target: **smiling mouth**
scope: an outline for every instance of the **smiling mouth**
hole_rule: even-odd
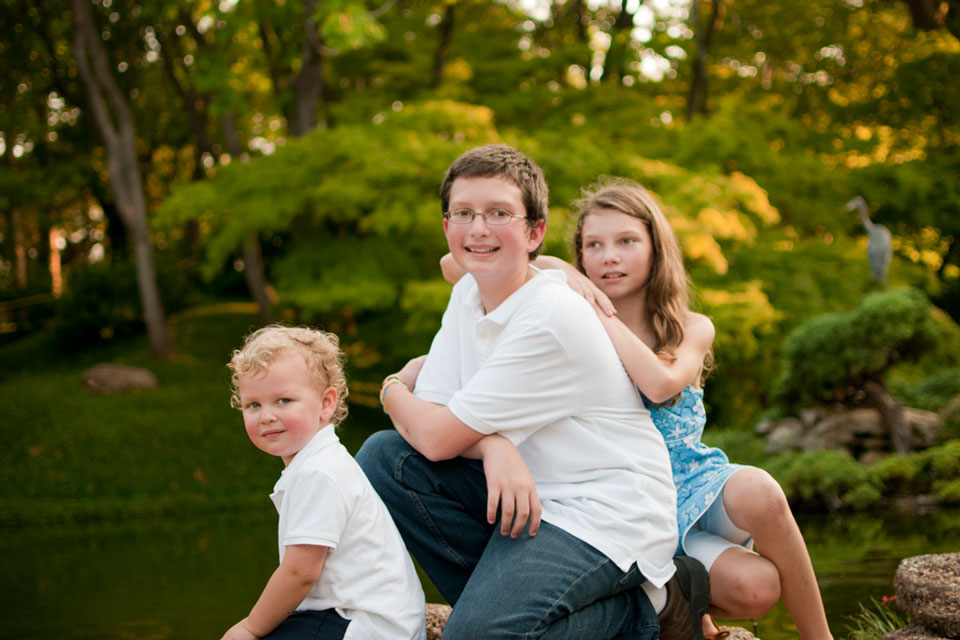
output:
[[[602,275],[602,279],[615,279],[622,278],[626,276],[626,274],[621,272],[616,272],[614,273],[607,273]]]
[[[498,247],[480,248],[474,248],[466,247],[466,251],[470,253],[481,254],[490,254],[500,249]]]
[[[285,430],[271,430],[261,434],[261,437],[268,438],[275,437],[283,434]]]

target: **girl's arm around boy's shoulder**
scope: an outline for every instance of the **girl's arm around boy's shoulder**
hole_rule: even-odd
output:
[[[540,255],[532,263],[536,268],[561,270],[566,274],[568,286],[575,292],[581,295],[596,308],[608,316],[615,315],[616,311],[609,298],[586,277],[572,265],[559,258],[552,256]],[[443,276],[450,284],[455,284],[467,273],[455,260],[451,254],[447,253],[441,258],[440,265]]]
[[[270,633],[296,609],[308,594],[320,576],[329,547],[314,545],[290,545],[285,548],[283,560],[269,580],[260,597],[248,616],[229,629],[221,640],[254,640]]]
[[[694,312],[688,312],[685,321],[683,342],[675,349],[673,358],[660,357],[617,317],[600,317],[630,377],[643,394],[653,402],[665,402],[690,385],[698,383],[705,357],[711,347],[715,333],[714,326],[708,317]]]

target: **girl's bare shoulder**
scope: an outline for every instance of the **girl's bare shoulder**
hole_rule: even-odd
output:
[[[691,311],[687,311],[684,321],[684,329],[687,339],[692,339],[698,342],[703,341],[711,344],[715,336],[715,328],[710,318],[705,315]]]

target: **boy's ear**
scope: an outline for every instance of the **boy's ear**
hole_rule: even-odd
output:
[[[338,392],[333,386],[327,386],[321,395],[321,421],[324,425],[330,422],[330,421],[337,409],[338,397]]]
[[[528,253],[536,249],[543,241],[546,231],[546,220],[538,220],[533,226],[532,228],[528,227],[529,229],[528,243],[527,248]]]

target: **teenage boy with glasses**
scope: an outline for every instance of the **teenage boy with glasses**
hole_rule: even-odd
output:
[[[540,168],[518,150],[498,144],[468,150],[450,166],[440,188],[444,230],[452,256],[468,274],[454,288],[449,305],[426,360],[418,358],[384,381],[380,398],[396,429],[373,434],[356,457],[389,509],[409,549],[452,607],[444,638],[656,638],[669,580],[669,611],[682,614],[659,637],[702,638],[698,618],[706,611],[706,571],[684,562],[676,578],[671,557],[677,545],[675,495],[666,448],[591,306],[568,288],[559,272],[541,272],[529,264],[542,247],[547,215],[547,188]]]

